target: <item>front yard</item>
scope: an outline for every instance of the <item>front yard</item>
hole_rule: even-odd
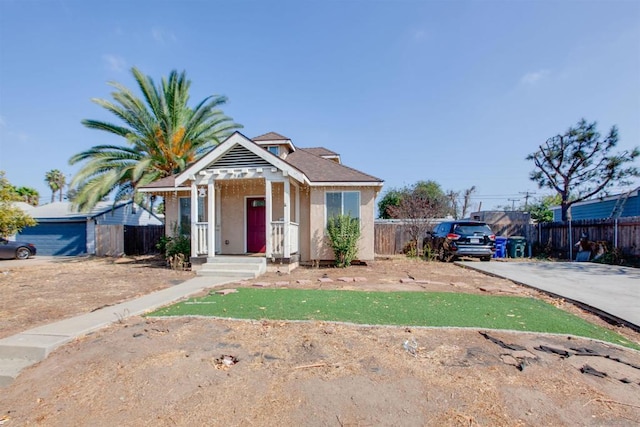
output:
[[[590,340],[558,335],[472,329],[355,325],[322,321],[238,320],[191,317],[159,318],[132,317],[57,349],[47,359],[25,370],[14,383],[0,393],[0,421],[4,426],[31,425],[322,425],[349,426],[376,425],[624,425],[640,422],[640,352]],[[3,295],[0,325],[15,332],[87,311],[187,279],[194,273],[165,270],[139,260],[86,259],[75,263],[13,268],[0,277]],[[444,292],[475,296],[492,295],[536,297],[640,343],[637,333],[612,326],[560,300],[554,300],[509,282],[452,265],[389,257],[369,266],[354,266],[347,269],[298,269],[290,275],[271,273],[253,281],[226,286],[255,294],[288,287],[292,293],[329,289],[373,292],[379,300],[405,290],[419,293]]]

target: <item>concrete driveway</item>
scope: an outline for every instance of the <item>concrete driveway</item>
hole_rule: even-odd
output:
[[[508,279],[518,283],[522,284],[584,304],[604,313],[625,321],[640,329],[640,269],[591,263],[560,262],[479,262],[464,261],[457,264]]]

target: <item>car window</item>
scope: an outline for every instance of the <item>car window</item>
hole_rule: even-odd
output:
[[[469,235],[479,234],[478,235],[492,234],[491,230],[486,224],[480,225],[473,225],[457,224],[455,228],[454,227],[454,232],[458,234]]]

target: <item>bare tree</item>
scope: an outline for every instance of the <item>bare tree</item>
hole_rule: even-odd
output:
[[[460,195],[460,191],[457,191],[449,190],[446,195],[449,200],[449,202],[451,209],[452,216],[456,219],[458,219],[458,210],[459,212],[458,200]]]
[[[471,203],[471,198],[472,194],[476,191],[476,187],[472,186],[464,191],[464,196],[461,217],[464,218],[466,217]]]
[[[387,206],[393,218],[400,218],[404,220],[406,224],[411,238],[411,242],[415,245],[417,255],[420,255],[422,248],[422,239],[433,226],[433,218],[439,217],[442,211],[442,200],[438,199],[433,199],[425,196],[424,192],[405,189],[404,195],[399,201],[397,206]]]
[[[532,160],[536,168],[530,174],[530,179],[537,183],[540,188],[549,188],[555,190],[561,199],[562,220],[566,222],[571,205],[594,196],[617,184],[627,184],[629,178],[640,176],[638,168],[633,166],[625,167],[626,162],[633,164],[636,157],[640,156],[640,149],[637,147],[629,151],[613,153],[618,141],[618,131],[614,125],[607,136],[603,140],[596,129],[596,122],[588,123],[583,119],[574,127],[570,128],[563,134],[552,137],[539,147],[537,151],[527,156],[526,160]]]

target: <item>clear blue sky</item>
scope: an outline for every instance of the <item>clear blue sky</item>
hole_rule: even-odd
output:
[[[508,199],[523,199],[522,191],[547,194],[527,178],[533,166],[523,158],[549,137],[565,131],[582,117],[596,122],[604,135],[612,125],[619,125],[621,151],[640,144],[640,2],[636,1],[255,1],[56,1],[0,0],[0,167],[14,185],[36,187],[46,203],[51,195],[43,177],[48,170],[59,169],[70,177],[78,170],[68,165],[69,157],[96,144],[123,144],[115,136],[82,127],[81,119],[113,119],[108,113],[90,101],[92,97],[109,98],[111,80],[135,88],[129,69],[134,65],[158,81],[172,69],[185,70],[192,81],[192,103],[212,94],[224,94],[230,99],[224,111],[245,127],[242,132],[250,138],[273,130],[289,137],[300,147],[324,146],[340,153],[344,163],[385,180],[385,189],[435,179],[445,191],[477,186],[474,209],[481,200],[483,209],[512,203]]]

